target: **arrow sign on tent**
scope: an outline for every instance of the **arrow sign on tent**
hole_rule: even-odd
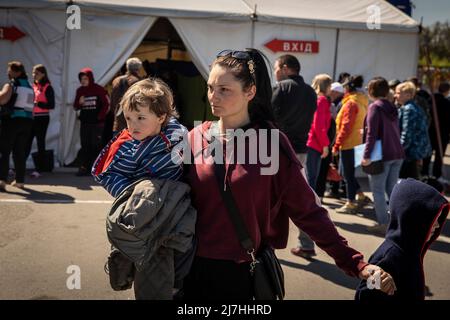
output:
[[[313,41],[291,40],[281,40],[276,38],[263,45],[275,53],[278,52],[287,52],[296,53],[294,52],[303,53],[319,53],[319,41]]]
[[[20,30],[14,26],[12,27],[0,27],[0,40],[9,40],[13,42],[25,36],[25,33],[24,33]]]

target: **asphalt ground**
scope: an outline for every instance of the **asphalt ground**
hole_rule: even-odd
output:
[[[48,173],[37,179],[28,178],[25,189],[21,190],[8,185],[7,192],[0,193],[0,275],[0,299],[134,299],[133,290],[115,292],[110,288],[109,279],[104,270],[104,265],[109,252],[109,244],[106,237],[105,224],[105,216],[112,202],[112,197],[89,177],[75,177],[75,170],[62,168],[52,173]],[[313,299],[325,299],[352,300],[358,280],[345,275],[322,250],[317,249],[317,256],[310,261],[292,255],[289,250],[297,244],[297,229],[291,222],[288,248],[276,251],[285,272],[286,299],[294,300]],[[323,203],[339,231],[348,240],[350,245],[363,253],[367,259],[384,239],[370,233],[364,228],[374,224],[375,216],[373,211],[369,206],[356,215],[337,214],[334,210],[345,202],[340,200],[325,198]],[[450,299],[450,278],[447,273],[450,267],[450,224],[447,223],[440,237],[433,245],[425,257],[424,264],[427,285],[429,289],[428,299]],[[367,179],[361,179],[363,190],[367,191]]]

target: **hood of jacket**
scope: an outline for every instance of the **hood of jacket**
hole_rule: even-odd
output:
[[[80,80],[82,75],[87,75],[89,78],[89,82],[88,86],[82,86],[78,87],[77,92],[77,97],[84,96],[91,96],[95,95],[100,97],[106,95],[107,95],[107,91],[100,85],[96,83],[95,83],[93,74],[92,69],[88,68],[83,68],[82,70],[81,68],[79,75],[78,75]]]
[[[78,75],[79,80],[81,81],[81,76],[83,75],[87,75],[89,79],[89,85],[87,86],[91,86],[94,85],[95,81],[94,80],[93,72],[91,68],[86,68],[88,67],[81,69]]]
[[[372,104],[377,108],[383,112],[388,118],[388,119],[393,120],[398,119],[398,111],[397,109],[389,100],[385,99],[376,99]]]
[[[353,91],[355,92],[350,92],[345,94],[342,100],[342,104],[344,105],[345,104],[349,101],[353,101],[357,103],[359,105],[357,106],[363,107],[367,109],[368,103],[369,101],[367,96],[363,93],[358,91]]]
[[[397,183],[392,192],[389,205],[391,218],[386,235],[386,240],[393,242],[404,251],[404,253],[410,256],[419,256],[422,260],[430,245],[439,235],[447,218],[449,207],[448,201],[434,188],[424,183],[414,179],[408,178]],[[428,241],[429,234],[433,232],[432,227],[437,219],[439,226],[434,232]]]

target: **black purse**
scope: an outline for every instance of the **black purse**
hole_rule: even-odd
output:
[[[251,268],[253,268],[254,286],[254,290],[255,300],[283,300],[285,295],[284,280],[284,273],[272,247],[268,246],[263,246],[258,252],[254,260],[252,261]]]
[[[382,173],[384,169],[384,165],[382,160],[378,160],[380,161],[375,161],[370,163],[370,165],[366,166],[362,166],[362,170],[367,174],[374,175],[380,174]]]
[[[247,252],[251,256],[252,260],[250,264],[250,272],[253,278],[254,292],[254,296],[255,300],[283,300],[285,295],[284,278],[284,274],[281,266],[274,252],[273,248],[267,245],[261,245],[256,255],[253,242],[248,234],[247,229],[237,207],[230,189],[230,185],[225,180],[225,190],[220,187],[224,184],[225,170],[224,164],[219,164],[215,163],[215,173],[220,191],[237,234],[241,245]]]

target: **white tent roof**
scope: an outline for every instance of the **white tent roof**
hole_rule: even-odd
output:
[[[0,65],[4,66],[11,59],[22,61],[27,67],[40,63],[46,64],[55,92],[56,103],[59,107],[52,111],[52,117],[47,136],[50,148],[56,150],[61,163],[70,163],[75,157],[79,146],[78,121],[72,107],[76,89],[79,85],[77,74],[85,66],[93,66],[96,82],[103,85],[109,81],[136,49],[158,17],[167,17],[183,41],[197,69],[206,77],[211,63],[218,52],[226,48],[237,48],[254,47],[262,50],[273,64],[278,54],[265,47],[266,43],[274,39],[320,41],[320,50],[317,54],[293,53],[299,56],[302,66],[302,75],[308,83],[316,74],[327,73],[333,76],[343,71],[364,75],[367,79],[380,74],[388,78],[405,78],[415,73],[418,53],[418,23],[385,1],[377,0],[281,0],[229,0],[77,0],[72,2],[81,7],[81,31],[66,29],[67,16],[66,9],[68,1],[58,0],[0,0],[0,21],[18,26],[27,36],[18,41],[0,41]],[[367,24],[378,10],[381,28],[370,29]],[[4,83],[6,75],[0,73],[0,83]]]
[[[380,13],[381,30],[414,32],[418,31],[418,23],[413,19],[384,0],[299,0],[213,0],[126,0],[81,0],[72,2],[87,10],[103,11],[140,15],[193,18],[240,19],[250,19],[256,8],[256,16],[258,21],[289,24],[306,25],[321,27],[335,27],[353,29],[367,29],[367,21],[374,12],[370,10],[371,6],[376,6]],[[52,8],[59,8],[67,5],[66,1],[60,0],[0,0],[0,7]]]
[[[325,26],[330,27],[367,29],[366,23],[374,11],[369,10],[371,6],[377,6],[380,11],[381,29],[396,29],[417,30],[418,23],[413,19],[386,1],[362,0],[299,0],[295,1],[285,0],[245,0],[252,9],[256,6],[256,10],[259,21],[282,22],[290,24],[307,24],[317,26]]]

